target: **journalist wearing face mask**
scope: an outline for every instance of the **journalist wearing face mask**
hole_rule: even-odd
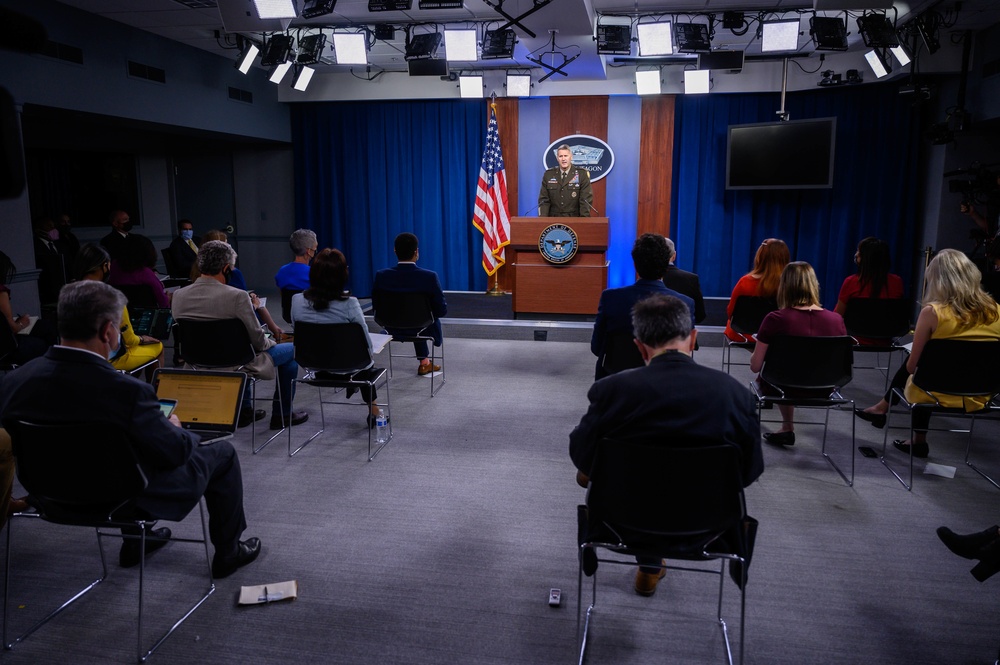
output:
[[[172,241],[166,251],[170,257],[167,268],[173,277],[185,277],[190,274],[196,261],[198,250],[203,240],[195,235],[193,222],[188,219],[180,219],[177,224],[178,235]]]
[[[133,227],[133,223],[128,213],[121,210],[115,210],[110,213],[109,218],[109,222],[111,226],[111,231],[101,239],[100,243],[108,252],[112,259],[118,258],[124,250],[124,242],[130,233]]]
[[[59,240],[59,234],[52,219],[47,217],[38,217],[33,220],[33,244],[35,260],[35,267],[41,271],[38,280],[39,297],[42,305],[54,305],[58,298],[59,289],[67,282],[67,261],[61,244]]]
[[[155,271],[158,253],[153,244],[146,236],[130,233],[124,240],[121,252],[117,258],[109,251],[111,258],[111,269],[108,283],[117,288],[128,287],[142,287],[148,290],[147,300],[151,297],[158,308],[165,309],[170,307],[169,297]]]

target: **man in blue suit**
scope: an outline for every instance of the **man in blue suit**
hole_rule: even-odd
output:
[[[423,329],[409,329],[385,328],[391,335],[410,336],[420,334],[428,334],[433,337],[435,346],[440,347],[444,341],[440,320],[447,312],[447,304],[437,274],[433,271],[418,267],[415,262],[419,259],[418,240],[414,234],[405,232],[397,236],[394,243],[394,250],[398,260],[398,266],[381,270],[376,273],[373,289],[373,307],[377,316],[379,304],[379,291],[403,293],[425,294],[429,297],[434,320],[433,324]],[[432,365],[429,359],[429,350],[426,340],[414,341],[415,352],[420,364],[418,370],[419,376],[441,370],[440,365]]]
[[[639,278],[633,285],[605,290],[601,296],[591,342],[591,350],[597,358],[595,381],[610,374],[603,366],[610,338],[614,333],[624,331],[630,334],[632,330],[632,307],[639,301],[653,294],[662,294],[676,297],[686,304],[692,315],[692,328],[694,324],[695,303],[691,298],[664,286],[662,279],[670,263],[671,254],[665,238],[658,234],[647,233],[637,237],[631,252],[635,268]]]

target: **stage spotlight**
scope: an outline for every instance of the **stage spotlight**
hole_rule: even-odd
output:
[[[364,33],[338,33],[333,34],[334,46],[336,54],[337,63],[342,65],[367,64],[367,51],[366,38]]]
[[[293,0],[253,0],[259,19],[273,19],[296,18],[297,16]]]
[[[653,95],[660,94],[661,90],[660,69],[642,71],[636,70],[635,77],[637,94],[642,95]]]
[[[442,34],[438,32],[432,33],[424,33],[413,35],[408,41],[405,48],[405,60],[432,58],[435,56],[442,40]]]
[[[744,13],[736,11],[727,11],[723,12],[722,27],[733,31],[741,30],[746,23]]]
[[[259,48],[254,44],[248,41],[246,41],[236,62],[236,67],[242,74],[247,74],[259,52]]]
[[[639,56],[654,56],[673,55],[673,31],[671,22],[658,22],[638,23]]]
[[[483,37],[481,59],[504,59],[513,57],[514,47],[516,40],[515,32],[511,29],[499,31],[486,31]]]
[[[792,51],[798,49],[799,19],[791,20],[765,21],[762,26],[761,51],[763,53],[786,51]]]
[[[865,46],[871,48],[890,48],[899,45],[897,34],[892,22],[883,14],[868,14],[857,18],[857,25]]]
[[[685,94],[702,94],[709,93],[711,84],[710,75],[710,70],[684,70],[684,76]]]
[[[450,62],[474,62],[478,59],[477,46],[477,32],[473,29],[455,29],[444,31],[444,37],[446,53],[446,59]]]
[[[529,74],[516,74],[508,73],[506,79],[507,97],[526,97],[530,96],[531,78]]]
[[[597,29],[597,54],[631,55],[631,25],[598,24]]]
[[[708,25],[703,23],[674,23],[674,40],[677,45],[677,51],[680,53],[694,53],[707,51],[711,51],[711,44],[709,34]],[[642,48],[642,41],[640,35],[640,52]]]
[[[296,71],[292,85],[295,90],[305,91],[309,84],[315,72],[314,68],[307,66],[302,66],[300,67],[296,67]]]
[[[306,19],[326,15],[332,13],[335,7],[337,0],[305,0],[302,11],[301,17]]]
[[[369,0],[368,5],[368,12],[410,11],[412,6],[412,0]]]
[[[877,78],[883,78],[889,74],[889,68],[888,64],[881,53],[876,49],[866,52],[865,57]]]
[[[904,46],[900,45],[901,46],[891,47],[890,49],[900,66],[905,66],[910,63],[911,59],[909,54]]]
[[[275,34],[266,42],[261,60],[261,65],[265,67],[270,67],[284,63],[290,58],[293,42],[293,37],[283,34]]]
[[[287,61],[276,65],[269,71],[269,81],[276,84],[280,84],[293,64],[289,61]]]
[[[309,64],[313,64],[319,61],[323,50],[326,44],[326,34],[321,33],[308,35],[300,38],[296,59],[296,63],[302,65]]]
[[[464,0],[419,0],[419,9],[423,10],[444,9],[464,9]]]
[[[459,78],[461,98],[484,98],[483,75],[461,75]]]
[[[818,50],[825,50],[846,51],[848,47],[846,25],[843,19],[835,17],[812,16],[810,20],[810,33]]]

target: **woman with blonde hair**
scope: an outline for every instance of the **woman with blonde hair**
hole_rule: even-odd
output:
[[[757,335],[757,342],[750,360],[750,371],[760,372],[765,361],[769,344],[778,336],[836,336],[847,335],[843,319],[839,314],[822,308],[820,304],[818,280],[811,265],[805,262],[797,261],[787,264],[781,273],[777,293],[779,309],[765,316]],[[778,432],[763,434],[765,441],[777,445],[794,445],[795,440],[793,423],[794,407],[789,405],[778,405],[783,421]],[[758,385],[765,394],[777,394],[776,389],[758,378]]]
[[[731,321],[737,299],[742,296],[753,296],[772,298],[776,295],[782,270],[790,262],[790,252],[785,242],[775,238],[768,238],[763,241],[755,254],[753,270],[739,279],[734,287],[727,308],[727,320],[725,335],[731,340],[737,342],[747,341],[744,336],[732,330]]]
[[[906,399],[912,403],[928,403],[936,399],[942,406],[954,408],[964,407],[968,411],[981,410],[989,396],[965,397],[934,393],[933,398],[914,383],[912,375],[918,366],[921,353],[929,339],[962,339],[972,341],[987,341],[1000,340],[1000,305],[981,289],[981,272],[964,253],[953,249],[943,249],[931,261],[926,269],[924,305],[918,315],[911,351],[906,363],[895,375],[889,390],[880,402],[865,409],[854,409],[857,416],[879,428],[884,427],[893,396],[892,388],[902,388]],[[928,411],[918,410],[913,412],[914,441],[894,440],[893,444],[899,451],[924,459],[930,454],[926,436],[930,415]]]

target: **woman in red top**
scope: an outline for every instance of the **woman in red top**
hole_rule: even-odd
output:
[[[731,321],[737,299],[741,296],[758,296],[768,298],[774,298],[777,294],[780,277],[783,269],[790,262],[790,253],[786,244],[780,239],[770,238],[764,240],[755,255],[753,270],[738,281],[733,290],[727,309],[727,322],[725,334],[730,340],[737,342],[747,341],[744,336],[732,330]]]
[[[874,237],[867,237],[859,243],[854,259],[859,268],[857,274],[848,276],[843,282],[834,311],[842,315],[846,312],[847,302],[853,298],[868,298],[897,299],[903,297],[903,282],[899,276],[890,272],[890,257],[888,244]]]

